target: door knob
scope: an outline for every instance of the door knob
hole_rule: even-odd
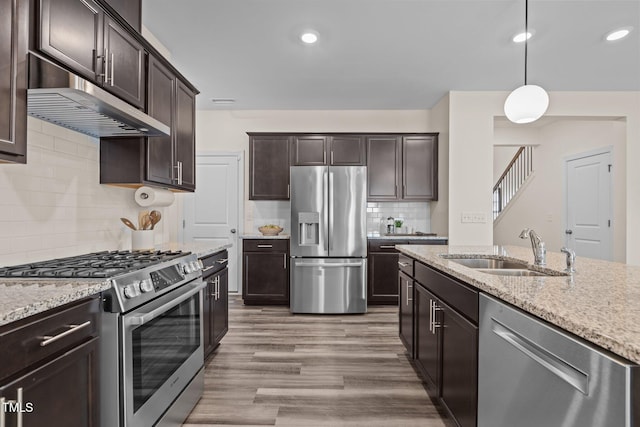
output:
[[[570,229],[566,229],[568,230],[565,230],[565,233],[569,235],[570,235],[574,232]]]
[[[237,233],[236,232],[236,229],[234,228],[233,228],[229,231],[233,234]]]

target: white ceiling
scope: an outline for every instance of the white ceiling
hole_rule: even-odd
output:
[[[524,82],[524,45],[512,43],[511,36],[524,29],[524,0],[143,0],[143,24],[171,51],[172,61],[201,92],[198,98],[198,109],[429,109],[448,91],[511,90]],[[529,26],[535,33],[528,46],[528,82],[540,85],[550,91],[601,91],[640,90],[640,0],[529,0]],[[604,37],[611,29],[633,26],[630,36],[618,42],[605,42]],[[317,45],[307,47],[297,40],[303,29],[312,29],[320,33]],[[234,98],[234,105],[213,105],[210,98]]]

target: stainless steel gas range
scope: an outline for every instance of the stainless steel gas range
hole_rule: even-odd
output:
[[[140,252],[116,251],[95,253],[79,256],[4,268],[0,268],[0,276],[38,278],[100,278],[111,282],[111,289],[104,293],[101,334],[100,375],[101,425],[110,427],[180,426],[202,394],[203,388],[202,289],[207,285],[202,279],[202,271],[196,255],[179,252]]]

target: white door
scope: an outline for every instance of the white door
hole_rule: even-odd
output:
[[[574,156],[565,160],[566,192],[566,228],[567,246],[575,249],[577,255],[582,257],[612,260],[612,237],[611,182],[611,151],[601,152]]]
[[[242,158],[242,154],[196,154],[196,192],[184,195],[184,222],[183,239],[184,243],[195,242],[202,242],[216,244],[230,241],[232,247],[228,249],[229,253],[229,291],[238,292],[239,277],[238,264],[238,241],[240,217],[240,200],[243,200],[242,194],[241,175],[242,171],[240,167]]]

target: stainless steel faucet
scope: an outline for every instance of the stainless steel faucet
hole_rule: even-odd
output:
[[[566,267],[565,271],[571,273],[576,272],[575,266],[575,262],[576,256],[575,251],[566,247],[562,247],[564,248],[561,248],[561,252],[566,254],[566,263],[567,267]]]
[[[519,238],[524,239],[530,238],[535,261],[534,260],[534,265],[541,266],[546,266],[546,253],[545,244],[534,230],[526,228],[520,233]]]

